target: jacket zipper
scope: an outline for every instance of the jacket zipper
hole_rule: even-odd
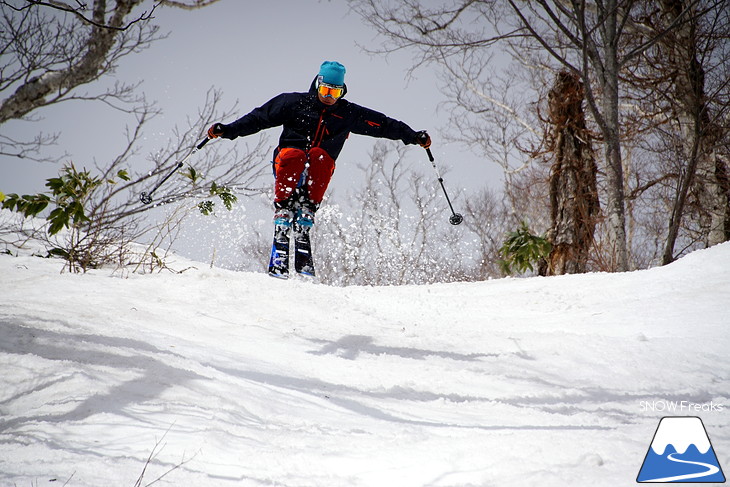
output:
[[[326,127],[323,123],[323,118],[326,110],[322,110],[320,116],[312,145],[314,147],[319,147],[326,131]]]

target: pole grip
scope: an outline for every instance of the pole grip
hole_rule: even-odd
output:
[[[426,148],[426,151],[430,161],[431,162],[433,163],[435,159],[434,158],[430,149],[431,148]]]

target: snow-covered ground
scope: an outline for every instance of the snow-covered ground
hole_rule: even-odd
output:
[[[179,260],[176,268],[197,267],[183,272],[140,275],[95,271],[82,275],[60,274],[60,260],[0,255],[0,485],[23,487],[52,485],[133,487],[153,450],[141,486],[167,473],[157,485],[194,486],[374,486],[561,486],[632,486],[662,416],[700,416],[727,476],[730,463],[730,243],[694,253],[667,267],[630,273],[499,280],[478,283],[374,288],[336,288],[299,280],[279,281],[260,273],[237,273]]]

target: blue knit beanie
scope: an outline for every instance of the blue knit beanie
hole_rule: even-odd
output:
[[[346,70],[344,66],[338,62],[334,61],[324,61],[320,68],[319,74],[322,78],[322,82],[333,85],[342,86],[344,85],[344,77]]]

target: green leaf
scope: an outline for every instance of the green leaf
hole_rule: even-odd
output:
[[[55,194],[57,194],[64,185],[64,183],[63,179],[59,177],[60,178],[52,178],[48,179],[45,185],[47,187]]]
[[[524,220],[517,231],[508,233],[500,251],[504,259],[499,262],[501,268],[506,274],[510,274],[516,271],[521,273],[527,271],[534,271],[534,265],[542,259],[547,257],[551,250],[551,245],[545,237],[533,235]]]
[[[194,186],[197,182],[199,177],[197,171],[192,166],[188,166],[187,171],[183,173],[182,174],[189,179],[190,179]]]
[[[53,248],[48,251],[47,257],[60,257],[65,259],[68,260],[70,256],[70,253],[65,249],[60,248],[56,247],[57,248]]]
[[[13,194],[8,194],[5,198],[2,203],[2,209],[8,209],[12,211],[17,211],[17,206],[19,202],[19,198],[17,194],[11,193]]]
[[[199,203],[198,206],[199,210],[202,214],[207,216],[214,212],[214,204],[211,200],[207,200]]]
[[[50,198],[46,195],[40,194],[34,196],[33,200],[29,201],[25,209],[26,216],[36,216],[47,207],[50,202]]]
[[[210,196],[219,196],[223,203],[226,208],[230,211],[232,210],[233,204],[237,202],[237,197],[225,186],[219,186],[216,182],[212,182],[209,192]]]
[[[49,204],[50,200],[48,196],[43,194],[18,196],[17,194],[7,194],[2,204],[3,208],[22,213],[26,218],[29,217],[35,216],[43,210]]]
[[[69,214],[61,208],[56,208],[50,214],[47,219],[50,223],[48,231],[49,235],[54,235],[61,231],[65,227],[69,227]]]
[[[69,209],[70,213],[73,217],[73,221],[75,225],[77,225],[85,221],[90,221],[88,217],[85,215],[85,211],[82,204],[78,201],[74,201]]]
[[[237,197],[234,195],[230,193],[224,193],[219,195],[225,207],[231,212],[233,204],[237,202]]]

